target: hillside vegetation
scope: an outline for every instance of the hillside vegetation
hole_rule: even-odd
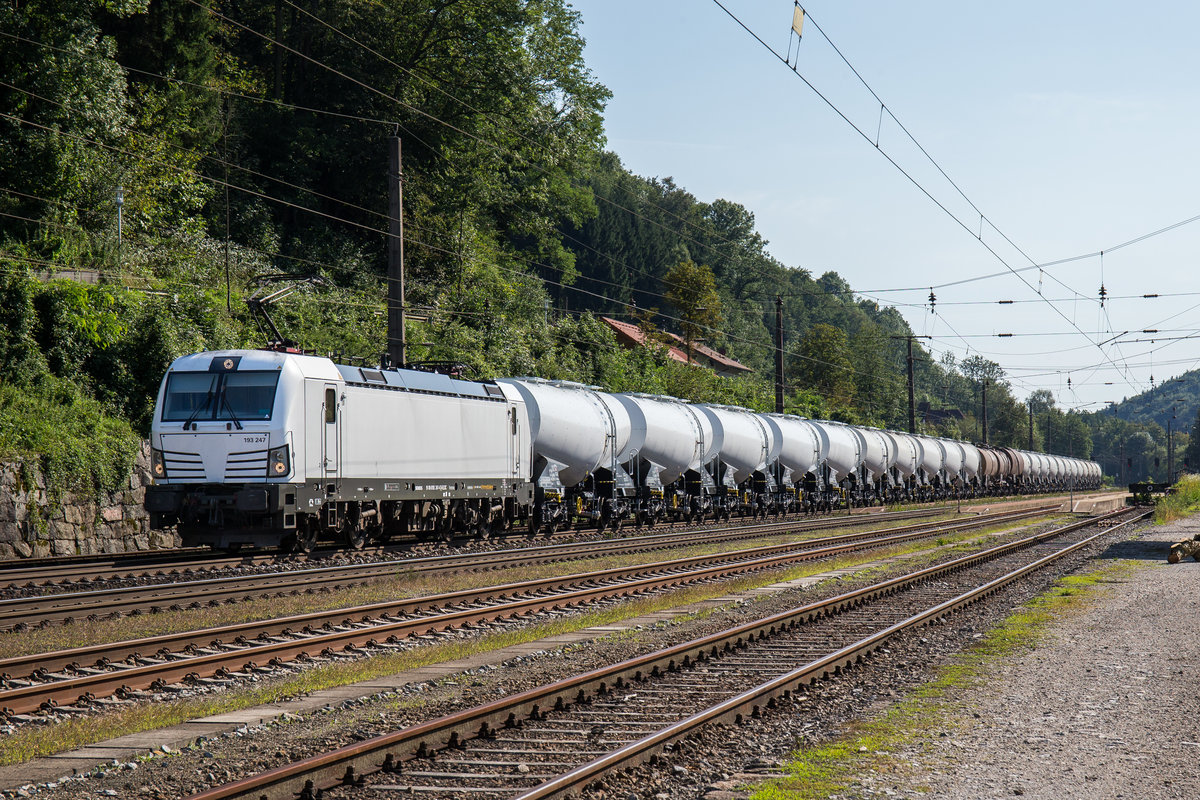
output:
[[[837,273],[815,275],[771,257],[750,209],[722,199],[698,199],[672,180],[632,175],[604,145],[603,112],[609,94],[583,63],[578,16],[564,0],[391,0],[385,3],[216,2],[210,8],[183,0],[66,0],[47,4],[6,4],[0,14],[0,318],[0,458],[40,459],[66,487],[105,486],[132,452],[131,442],[148,431],[157,382],[173,357],[206,348],[259,346],[265,340],[246,310],[246,297],[281,280],[318,278],[274,312],[282,332],[309,350],[375,362],[384,346],[389,142],[402,137],[409,360],[458,360],[481,376],[532,375],[770,410],[774,298],[784,297],[789,412],[906,428],[904,337],[912,332],[897,311],[860,299]],[[987,380],[990,442],[1018,446],[1029,444],[1028,405],[1013,393],[998,365],[981,358],[935,360],[915,344],[917,401],[961,412],[923,430],[970,439],[983,436],[977,409]],[[1102,450],[1116,470],[1120,443],[1137,436],[1142,468],[1164,439],[1155,427],[1064,412],[1047,391],[1027,399],[1035,409],[1034,447],[1085,457]],[[667,359],[664,349],[625,351],[598,317],[602,314],[639,323],[653,339],[660,328],[724,351],[756,370],[733,379]],[[97,286],[70,281],[63,270],[95,270]]]

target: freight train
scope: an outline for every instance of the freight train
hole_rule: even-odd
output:
[[[577,524],[616,529],[625,524],[648,527],[665,520],[698,520],[824,511],[858,505],[1099,487],[1102,473],[1095,462],[932,437],[642,394],[611,394],[586,385],[529,378],[465,380],[455,373],[348,366],[321,357],[280,350],[232,350],[190,354],[173,362],[159,387],[151,438],[152,483],[144,501],[155,526],[177,526],[184,544],[219,548],[280,547],[307,552],[321,539],[353,548],[408,532],[423,537],[480,536],[522,525],[535,534]]]

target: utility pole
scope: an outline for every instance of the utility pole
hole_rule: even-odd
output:
[[[398,136],[390,139],[388,180],[389,188],[388,293],[388,342],[387,352],[391,366],[403,368],[406,363],[405,304],[403,231],[402,211],[403,207],[401,141]]]
[[[275,7],[275,43],[273,47],[274,53],[274,78],[273,97],[277,100],[282,99],[283,61],[283,51],[282,47],[283,37],[283,0],[276,0]]]
[[[1029,423],[1028,448],[1032,453],[1034,446],[1034,419],[1033,404],[1031,400],[1029,403]]]
[[[776,309],[775,354],[775,411],[780,414],[784,413],[784,373],[783,350],[783,302],[781,296],[777,296],[775,301]]]
[[[1167,431],[1167,483],[1172,483],[1173,465],[1172,430],[1172,424],[1174,417],[1174,412],[1168,420]],[[1172,410],[1174,411],[1174,406]]]
[[[982,441],[984,445],[988,445],[988,429],[987,406],[987,391],[988,381],[985,379],[982,383]]]
[[[123,232],[123,210],[124,198],[123,185],[118,185],[116,190],[115,201],[118,213],[117,220],[117,234],[118,238],[117,245],[117,253],[118,269],[121,269],[121,255]]]
[[[918,338],[927,339],[933,338],[929,336],[903,335],[892,335],[890,339],[903,339],[907,341],[907,381],[908,403],[909,433],[916,434],[915,407],[915,396],[914,373],[913,340]]]
[[[1171,415],[1168,419],[1167,432],[1168,436],[1167,443],[1168,469],[1167,476],[1167,483],[1174,483],[1174,450],[1172,430],[1172,424],[1174,419],[1176,419],[1176,403],[1182,401],[1182,398],[1177,398],[1172,401]]]

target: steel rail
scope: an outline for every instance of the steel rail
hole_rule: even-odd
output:
[[[923,526],[922,530],[871,538],[862,533],[808,542],[672,560],[456,592],[220,628],[0,660],[0,669],[11,686],[0,691],[0,708],[9,716],[117,692],[150,688],[179,681],[256,668],[262,662],[277,664],[315,651],[324,654],[439,632],[466,624],[490,622],[775,568],[802,561],[826,558],[859,549],[883,547],[922,538],[1042,515],[1040,509],[980,516],[961,522]],[[166,642],[209,648],[220,636],[237,637],[239,648],[169,659]],[[426,616],[355,627],[349,617],[369,610],[378,616],[405,616],[429,609]],[[11,679],[12,670],[39,670],[35,678],[51,677],[51,681]],[[114,670],[105,668],[122,657],[126,660],[153,662]],[[322,620],[332,628],[336,619],[343,629],[323,633],[312,628]],[[277,641],[279,635],[292,635],[303,624],[303,637]],[[88,674],[70,676],[53,672],[61,668]],[[471,607],[438,613],[439,609],[470,603]],[[79,668],[91,658],[101,670]],[[158,647],[153,658],[140,655]],[[737,559],[711,563],[724,555]],[[755,551],[773,551],[769,556]]]
[[[304,554],[252,551],[237,555],[220,554],[207,549],[193,548],[96,555],[72,555],[44,558],[0,561],[0,589],[16,589],[40,586],[47,587],[70,583],[82,578],[90,582],[107,579],[131,579],[148,576],[176,575],[221,569],[275,564],[285,566],[301,562],[317,562],[328,557],[347,556],[376,556],[410,551],[414,541],[365,548],[361,550],[323,549]],[[951,511],[947,508],[929,507],[893,512],[855,511],[852,515],[793,516],[792,524],[814,528],[833,527],[929,516]],[[627,539],[648,539],[678,535],[688,529],[677,530],[668,522],[658,534],[641,534]],[[725,526],[713,530],[697,529],[702,535],[754,527],[754,523],[740,526]],[[492,536],[492,542],[522,538],[524,533]],[[478,540],[466,538],[451,540],[448,544],[467,544]],[[594,533],[594,531],[572,529],[569,533]],[[430,560],[455,556],[430,556]],[[544,548],[557,545],[539,545]]]
[[[555,590],[594,580],[627,579],[639,574],[713,562],[719,559],[748,559],[772,553],[815,549],[878,539],[884,533],[883,545],[896,543],[895,537],[920,538],[959,529],[999,523],[1039,515],[1039,508],[1017,512],[998,512],[955,523],[917,524],[861,533],[845,534],[715,554],[693,556],[626,567],[614,567],[602,570],[415,597],[351,607],[312,612],[286,617],[155,636],[138,639],[0,659],[0,676],[25,675],[39,668],[51,671],[105,660],[118,661],[147,652],[177,651],[188,646],[207,646],[216,641],[238,640],[248,636],[275,635],[327,625],[350,625],[359,620],[416,613],[465,602],[491,601],[527,592]]]
[[[1113,526],[952,598],[856,642],[690,716],[516,796],[511,800],[547,800],[564,796],[615,770],[642,763],[657,755],[666,744],[687,736],[704,726],[720,722],[742,723],[746,712],[756,716],[804,683],[814,683],[860,662],[889,639],[904,631],[921,626],[984,599],[1023,577],[1086,546],[1117,529],[1149,517],[1152,512],[1146,512],[1119,525]]]
[[[487,703],[481,706],[413,726],[394,733],[359,742],[192,795],[187,800],[230,800],[234,798],[287,798],[313,796],[313,790],[358,783],[367,773],[399,771],[404,761],[427,756],[433,752],[531,720],[538,720],[546,710],[563,708],[626,688],[631,681],[639,681],[645,676],[687,667],[743,645],[897,592],[903,588],[947,574],[1056,537],[1126,512],[1122,510],[1095,519],[1080,521],[823,600],[811,603],[720,632]],[[843,665],[856,661],[860,655],[846,647],[820,661],[822,666],[813,668],[812,676],[821,677]],[[647,746],[646,754],[662,744],[670,739]],[[603,769],[614,769],[618,764],[605,762]],[[686,732],[674,731],[670,738],[677,738]],[[587,784],[598,772],[581,779]],[[1109,534],[1114,529],[1109,527],[1096,536]]]
[[[404,574],[434,574],[444,572],[480,571],[629,553],[716,542],[734,541],[790,533],[801,533],[842,526],[824,520],[821,524],[798,525],[794,522],[773,522],[712,531],[681,541],[677,535],[644,536],[607,542],[581,542],[487,552],[424,557],[357,564],[340,564],[272,573],[205,578],[168,583],[13,598],[0,600],[0,629],[115,615],[133,610],[172,610],[190,602],[211,605],[241,598],[312,591],[323,587],[332,589]],[[855,526],[881,520],[856,520]]]

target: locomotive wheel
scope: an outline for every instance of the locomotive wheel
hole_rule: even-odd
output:
[[[365,547],[368,537],[367,531],[361,527],[355,526],[348,531],[347,536],[350,548],[354,550],[361,550]]]
[[[310,522],[305,521],[298,525],[294,539],[292,543],[292,551],[298,553],[309,553],[315,548],[317,541],[317,529],[315,525]]]

